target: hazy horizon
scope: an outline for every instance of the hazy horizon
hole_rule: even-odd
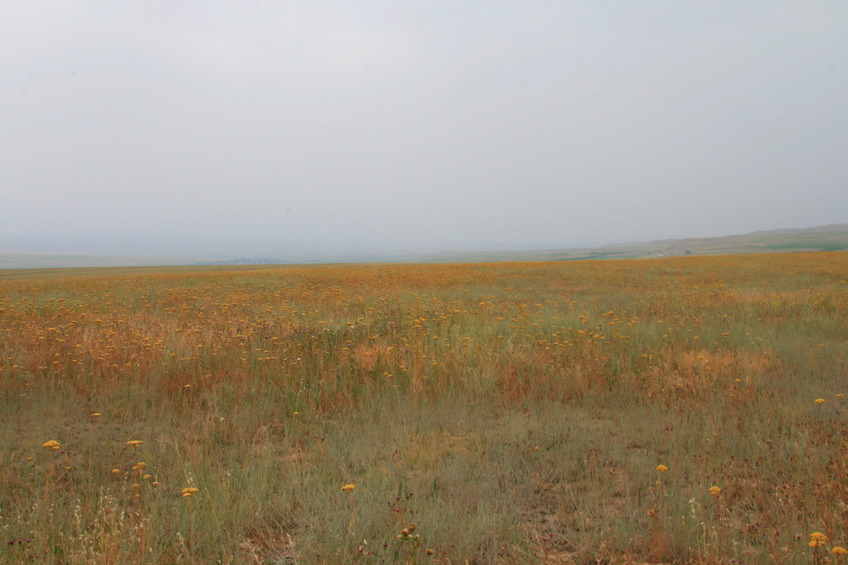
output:
[[[717,236],[692,236],[680,238],[664,238],[657,240],[624,240],[612,242],[592,242],[553,244],[542,242],[528,242],[522,246],[509,242],[445,242],[430,245],[421,243],[376,241],[343,243],[324,241],[298,242],[193,239],[182,240],[118,238],[108,240],[99,237],[45,238],[37,240],[0,238],[0,268],[3,268],[4,252],[7,266],[12,266],[10,253],[25,256],[53,255],[103,257],[149,259],[154,263],[158,260],[177,260],[178,265],[200,262],[272,260],[284,262],[336,262],[387,261],[434,258],[441,254],[458,255],[481,253],[511,253],[597,249],[607,246],[618,248],[622,246],[664,242],[709,240],[713,238],[745,236],[757,233],[804,231],[817,228],[847,228],[848,223],[824,226],[795,226],[776,229]]]
[[[602,3],[598,2],[347,2],[320,0],[308,3],[153,2],[105,5],[81,1],[9,2],[0,23],[0,242],[28,242],[49,252],[142,255],[266,256],[357,253],[434,253],[451,250],[514,250],[584,247],[631,241],[720,236],[848,222],[848,33],[848,4],[837,2]]]
[[[200,259],[221,259],[254,258],[281,259],[361,258],[366,256],[394,258],[436,254],[448,252],[472,252],[523,251],[601,246],[607,242],[526,242],[519,244],[512,242],[480,241],[442,241],[435,243],[408,241],[357,241],[351,242],[329,241],[285,241],[212,238],[208,239],[192,238],[173,240],[157,238],[134,238],[120,237],[106,238],[81,236],[66,238],[56,236],[33,238],[0,238],[0,251],[28,252],[38,254],[69,254]]]

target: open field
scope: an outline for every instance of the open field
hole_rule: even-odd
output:
[[[5,536],[0,563],[506,563],[836,563],[846,562],[832,548],[848,546],[848,298],[848,253],[799,253],[614,261],[440,265],[367,265],[249,268],[0,271],[0,524]]]

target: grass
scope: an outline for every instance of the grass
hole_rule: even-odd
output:
[[[848,545],[848,427],[845,355],[848,337],[848,253],[804,253],[601,262],[141,269],[0,272],[0,524],[7,538],[0,562],[79,563],[738,563],[822,563],[833,547]],[[821,547],[809,547],[814,531],[828,538]],[[55,450],[41,447],[50,439],[62,444]]]

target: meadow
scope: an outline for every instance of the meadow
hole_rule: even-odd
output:
[[[848,544],[848,283],[848,253],[799,253],[584,262],[0,271],[0,562],[73,564],[156,563],[413,563],[418,564],[845,563]]]

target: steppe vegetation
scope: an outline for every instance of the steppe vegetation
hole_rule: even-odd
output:
[[[596,262],[49,271],[0,272],[0,493],[1,563],[442,563],[845,563],[839,548],[848,547],[848,394],[848,253],[809,253]]]

